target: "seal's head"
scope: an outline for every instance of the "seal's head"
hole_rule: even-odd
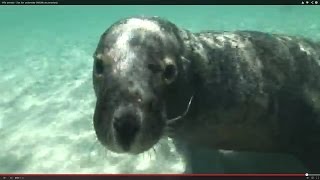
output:
[[[179,72],[181,68],[180,60],[183,48],[178,28],[173,24],[169,22],[155,17],[150,18],[138,17],[136,18],[130,18],[119,21],[112,25],[101,37],[100,41],[94,54],[94,61],[93,80],[94,88],[97,99],[94,115],[94,126],[98,140],[106,147],[114,152],[123,153],[137,154],[145,151],[152,147],[161,138],[166,124],[165,95],[167,88],[173,84],[179,77]]]

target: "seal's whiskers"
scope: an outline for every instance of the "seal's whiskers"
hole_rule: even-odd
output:
[[[148,151],[149,159],[150,160],[152,160],[152,151]]]
[[[156,150],[154,146],[153,145],[152,149],[154,153],[155,156],[156,154]]]

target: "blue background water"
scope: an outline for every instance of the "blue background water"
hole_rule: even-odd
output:
[[[0,6],[0,140],[1,144],[0,153],[0,173],[140,173],[179,173],[185,170],[185,161],[181,154],[177,153],[171,142],[165,139],[156,147],[156,153],[148,152],[138,156],[118,155],[104,150],[96,140],[92,125],[92,117],[95,99],[92,87],[91,79],[92,55],[101,34],[110,25],[121,18],[136,15],[152,15],[164,17],[174,22],[179,26],[193,31],[208,30],[255,30],[304,36],[316,40],[320,40],[320,5],[316,6]],[[214,165],[214,172],[266,172],[281,171],[304,171],[300,164],[293,158],[287,156],[268,154],[215,152],[209,152],[212,156],[207,163],[198,162],[200,171],[207,168],[209,161]]]

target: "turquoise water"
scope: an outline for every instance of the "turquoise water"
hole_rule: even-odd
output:
[[[163,139],[156,147],[156,154],[152,151],[136,156],[114,154],[103,149],[97,141],[92,125],[92,118],[95,99],[91,81],[92,55],[101,33],[113,23],[121,18],[135,15],[160,16],[170,20],[179,26],[193,31],[208,30],[254,30],[303,36],[316,40],[320,40],[320,6],[0,6],[0,140],[1,144],[0,153],[0,173],[180,173],[186,170],[186,159],[176,151],[170,140]],[[299,162],[291,157],[281,155],[210,151],[211,159],[207,158],[215,172],[291,172],[304,171]],[[198,171],[204,171],[209,166],[207,162],[199,162]]]

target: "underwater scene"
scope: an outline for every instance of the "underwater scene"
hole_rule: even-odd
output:
[[[105,174],[126,173],[186,173],[192,165],[192,173],[304,173],[308,171],[304,165],[296,158],[288,154],[209,149],[200,149],[188,157],[177,147],[172,139],[165,136],[158,141],[151,149],[139,154],[116,153],[104,147],[97,138],[93,123],[93,118],[97,99],[94,92],[92,73],[94,66],[94,60],[93,55],[97,47],[101,35],[114,23],[124,18],[135,16],[157,16],[169,20],[177,26],[195,33],[206,30],[221,31],[230,31],[245,30],[284,34],[292,36],[300,36],[316,41],[320,41],[320,6],[261,6],[253,5],[249,6],[179,5],[122,5],[80,6],[72,5],[60,6],[0,6],[0,140],[1,144],[0,153],[0,173],[101,173]]]

